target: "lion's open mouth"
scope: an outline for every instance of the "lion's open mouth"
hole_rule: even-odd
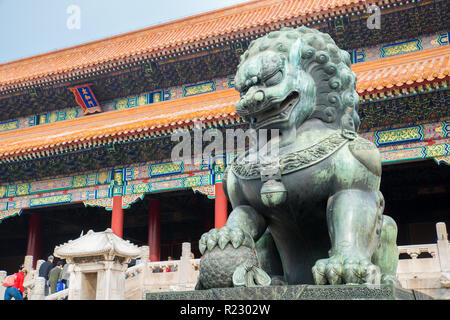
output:
[[[277,122],[283,122],[289,119],[291,113],[294,107],[297,103],[299,99],[299,95],[297,92],[293,92],[285,98],[278,106],[272,108],[266,112],[261,113],[250,117],[250,121],[257,129]]]

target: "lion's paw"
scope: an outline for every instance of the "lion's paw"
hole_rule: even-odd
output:
[[[225,226],[220,229],[212,229],[208,232],[203,234],[199,242],[199,249],[202,255],[203,255],[206,250],[212,251],[218,245],[222,250],[226,247],[228,243],[231,243],[234,248],[237,248],[241,246],[246,246],[252,249],[256,248],[253,240],[249,234],[238,228],[230,228]]]
[[[384,284],[390,284],[398,287],[402,287],[401,283],[398,280],[395,275],[383,274],[381,277],[381,283]]]
[[[380,284],[381,273],[379,267],[373,264],[367,259],[362,259],[351,257],[332,256],[328,259],[324,259],[318,260],[312,269],[314,280],[317,285],[322,285],[329,284],[333,285],[338,284]]]

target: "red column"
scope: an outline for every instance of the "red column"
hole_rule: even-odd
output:
[[[149,212],[148,235],[148,244],[150,251],[150,261],[160,261],[160,199],[151,199],[149,205]]]
[[[227,209],[228,202],[223,190],[223,187],[221,182],[219,182],[215,184],[215,226],[214,226],[216,229],[221,228],[226,224],[228,214]]]
[[[112,230],[118,237],[123,238],[123,217],[122,200],[122,196],[120,195],[115,195],[117,196],[113,196],[113,207],[111,223],[111,228]]]
[[[34,213],[35,214],[30,214],[28,232],[28,239],[27,246],[26,255],[30,255],[33,256],[33,267],[34,269],[39,258],[40,244],[41,240],[40,236],[41,224],[41,215]]]

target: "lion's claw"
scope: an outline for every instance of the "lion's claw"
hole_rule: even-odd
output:
[[[390,284],[394,285],[398,287],[402,287],[401,283],[398,280],[395,275],[383,274],[381,278],[381,283],[384,284]]]
[[[348,258],[332,257],[331,258],[318,260],[312,269],[314,281],[317,285],[332,284],[330,285],[341,284],[380,284],[380,269],[375,265],[366,259],[361,259],[349,257]]]
[[[242,246],[246,246],[254,249],[255,245],[253,240],[249,234],[240,229],[236,228],[232,229],[226,226],[220,229],[211,229],[208,233],[203,234],[199,242],[199,249],[202,255],[203,255],[206,250],[212,251],[217,245],[222,250],[230,243],[235,248]]]

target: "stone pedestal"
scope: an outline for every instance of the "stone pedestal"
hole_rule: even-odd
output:
[[[91,257],[82,261],[74,265],[69,268],[70,275],[69,284],[69,300],[122,300],[125,296],[125,276],[124,276],[127,266],[119,261],[96,261],[95,257]]]
[[[34,282],[34,286],[28,299],[31,300],[44,300],[45,298],[45,282],[46,282],[45,278],[41,277],[37,277]]]
[[[195,291],[175,292],[145,293],[146,300],[428,300],[433,298],[414,290],[406,290],[390,285],[380,285],[376,286],[362,285],[330,285],[326,286],[308,285],[290,285],[286,286],[278,286],[241,288],[219,288]]]
[[[128,241],[124,241],[109,228],[105,231],[96,233],[91,230],[84,236],[55,248],[54,253],[55,257],[64,258],[70,264],[68,271],[70,275],[68,300],[123,300],[125,297],[125,273],[127,266],[131,259],[140,255],[140,249]]]

